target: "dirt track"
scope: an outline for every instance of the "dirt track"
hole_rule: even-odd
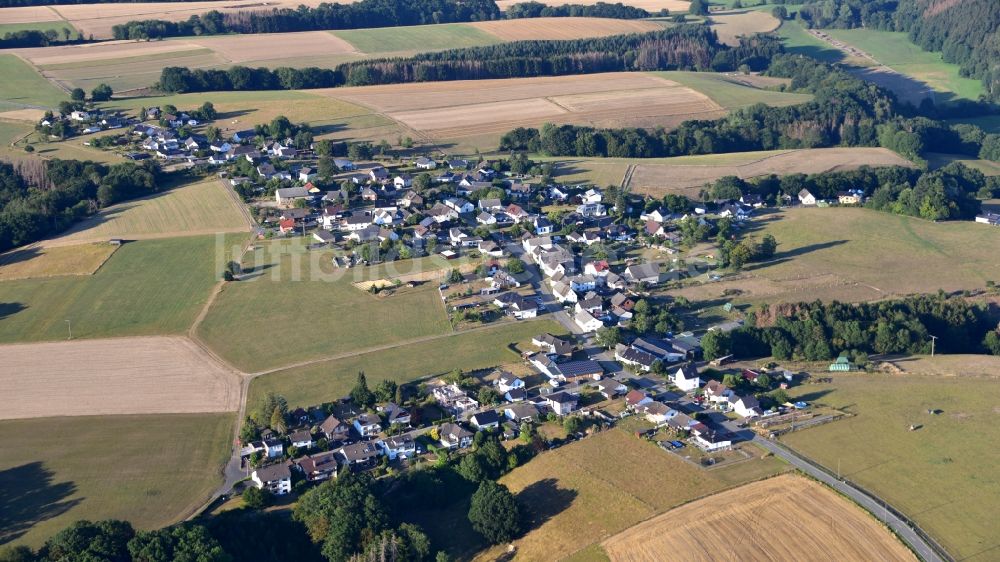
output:
[[[136,337],[98,340],[81,340],[0,346],[0,386],[3,390],[4,406],[0,411],[0,419],[16,419],[59,416],[129,414],[229,412],[238,410],[240,405],[240,376],[217,362],[189,339],[181,337]]]
[[[607,540],[603,545],[611,561],[643,562],[663,560],[666,552],[671,559],[704,561],[715,560],[768,561],[775,560],[856,560],[911,561],[916,559],[908,549],[867,514],[820,484],[795,475],[784,475],[711,496],[673,510],[635,526]]]

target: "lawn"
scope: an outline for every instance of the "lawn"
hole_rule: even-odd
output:
[[[107,243],[92,243],[76,245],[45,248],[25,248],[13,250],[0,255],[0,281],[70,275],[91,275],[113,254],[117,247]]]
[[[0,110],[16,109],[25,106],[40,106],[53,108],[57,107],[60,101],[68,100],[69,96],[51,84],[21,59],[12,54],[0,54],[0,73],[4,78],[0,83]]]
[[[324,362],[273,373],[256,378],[250,386],[248,405],[253,408],[268,391],[284,395],[292,406],[308,406],[335,400],[347,395],[354,384],[358,371],[365,371],[370,387],[385,379],[391,379],[401,383],[449,372],[456,369],[471,370],[487,368],[519,360],[518,355],[507,347],[511,343],[525,341],[542,332],[562,333],[561,327],[550,321],[530,321],[500,326],[493,329],[459,333],[431,341],[398,346],[390,349],[357,355],[334,361]]]
[[[797,450],[845,476],[880,495],[909,516],[959,560],[994,560],[1000,544],[1000,521],[994,516],[1000,501],[1000,480],[995,476],[1000,454],[994,444],[1000,439],[1000,426],[996,422],[1000,392],[996,378],[998,364],[994,362],[991,377],[971,376],[878,375],[874,374],[834,375],[832,384],[806,385],[793,389],[793,395],[856,413],[855,417],[788,435],[783,440]],[[911,373],[920,370],[919,364],[899,363]],[[940,412],[935,415],[927,412],[932,409]]]
[[[925,51],[909,40],[906,33],[882,31],[870,29],[830,29],[823,31],[834,37],[858,48],[873,56],[876,60],[898,72],[925,83],[942,95],[938,96],[940,102],[959,98],[976,100],[983,91],[982,81],[960,76],[958,65],[944,62],[940,53]]]
[[[67,338],[70,320],[74,338],[89,338],[182,333],[192,324],[200,308],[206,301],[217,278],[216,269],[216,254],[224,256],[225,244],[217,244],[215,237],[205,236],[138,241],[124,244],[94,275],[0,282],[0,343],[54,340]]]
[[[0,487],[5,493],[0,496],[0,544],[11,542],[38,546],[51,535],[79,519],[127,519],[139,528],[150,529],[167,525],[184,517],[200,505],[221,481],[220,468],[227,459],[234,415],[230,414],[184,414],[178,415],[106,416],[0,421]]]
[[[1000,231],[970,221],[937,223],[865,209],[843,208],[794,208],[767,214],[752,227],[755,236],[771,233],[779,243],[776,259],[766,264],[747,267],[738,280],[708,284],[684,289],[680,293],[691,299],[717,298],[725,289],[738,289],[744,292],[736,300],[746,302],[783,302],[819,299],[849,301],[873,300],[910,294],[983,288],[988,280],[1000,280],[1000,264],[995,255],[1000,239]]]
[[[307,252],[303,238],[260,244],[258,251],[248,255],[244,269],[256,267],[258,272],[243,281],[227,284],[219,295],[199,329],[200,336],[216,351],[241,369],[253,371],[279,367],[301,361],[447,332],[451,329],[435,284],[431,283],[412,289],[403,288],[391,296],[376,296],[352,286],[352,282],[367,280],[362,269],[338,269],[331,265],[332,252],[324,251]]]
[[[771,106],[782,106],[795,105],[813,100],[811,94],[785,92],[755,87],[737,81],[742,78],[738,76],[732,77],[721,74],[701,72],[669,71],[653,73],[659,76],[681,83],[706,95],[723,107],[731,110],[762,103]]]
[[[223,232],[249,232],[249,225],[232,197],[225,192],[229,187],[216,178],[212,177],[203,180],[190,182],[143,199],[129,201],[106,208],[96,215],[79,223],[58,240],[103,240],[116,237],[129,238],[133,237],[180,236],[196,234],[211,234]]]
[[[716,493],[735,484],[722,478],[726,469],[706,471],[690,464],[646,441],[635,438],[623,430],[614,429],[540,455],[501,479],[518,497],[527,510],[531,530],[515,542],[519,560],[554,560],[566,558],[582,550],[584,560],[599,559],[600,551],[592,546],[600,541],[652,516],[698,498]],[[761,465],[761,475],[766,476],[787,470],[787,465],[773,458],[745,461]],[[495,548],[479,558],[485,559],[501,553]]]
[[[331,33],[353,45],[360,52],[370,54],[398,52],[430,51],[448,49],[480,46],[502,43],[500,39],[491,34],[466,24],[441,24],[435,25],[347,30],[339,30]]]

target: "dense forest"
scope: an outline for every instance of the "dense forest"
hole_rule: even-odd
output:
[[[149,160],[140,164],[126,163],[109,166],[100,163],[63,160],[44,161],[24,161],[17,164],[0,163],[0,252],[29,243],[63,231],[75,222],[111,204],[156,192],[160,187],[161,176],[158,164]]]
[[[534,3],[511,6],[508,16],[501,12],[494,0],[361,0],[353,3],[324,3],[314,7],[301,6],[296,9],[259,9],[222,13],[215,11],[193,16],[181,23],[162,20],[137,20],[114,26],[112,30],[115,39],[142,39],[228,33],[264,33],[390,27],[493,20],[509,17],[572,16],[585,16],[629,19],[650,17],[647,11],[618,4],[600,3],[592,6],[570,5],[539,9]]]
[[[959,2],[952,0],[807,0],[795,16],[808,26],[822,28],[852,28],[863,27],[883,30],[907,32],[910,39],[925,50],[941,52],[945,61],[958,64],[963,75],[981,79],[984,83],[986,100],[1000,101],[1000,13],[1000,2],[993,0],[963,0]]]
[[[524,41],[422,54],[407,58],[366,60],[341,64],[334,71],[316,68],[298,69],[280,68],[275,70],[234,67],[227,70],[208,70],[168,67],[163,69],[158,87],[166,92],[190,92],[220,90],[254,90],[366,85],[430,81],[543,76],[637,70],[733,70],[743,65],[755,69],[765,68],[769,58],[781,52],[780,43],[774,38],[760,36],[742,40],[740,46],[731,48],[718,42],[714,32],[703,26],[686,25],[643,34],[620,35],[598,38],[556,41]]]
[[[733,354],[739,357],[772,356],[780,361],[794,358],[813,361],[830,360],[844,353],[857,357],[893,353],[926,354],[930,352],[932,334],[937,337],[936,351],[940,353],[1000,353],[995,321],[991,319],[985,307],[970,303],[967,299],[940,294],[914,296],[903,299],[864,303],[821,302],[762,305],[750,314],[744,327],[731,332],[710,332],[701,340],[707,359]]]

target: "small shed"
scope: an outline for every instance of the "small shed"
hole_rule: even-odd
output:
[[[845,356],[839,356],[836,361],[829,366],[828,371],[833,372],[845,372],[852,371],[853,367],[849,359]]]

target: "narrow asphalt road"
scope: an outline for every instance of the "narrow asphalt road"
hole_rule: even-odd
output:
[[[920,559],[926,562],[941,562],[945,561],[907,522],[897,516],[885,505],[824,471],[817,468],[794,452],[775,442],[755,435],[752,441],[803,472],[833,488],[842,494],[850,498],[892,529],[917,555]]]

